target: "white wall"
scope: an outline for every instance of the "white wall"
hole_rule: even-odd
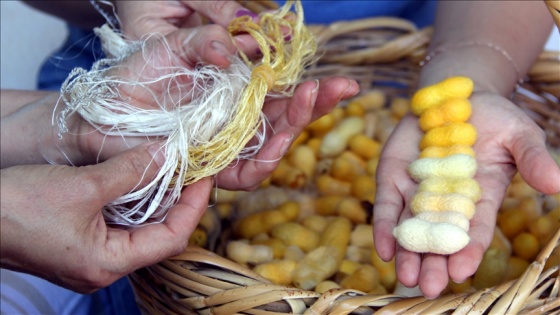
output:
[[[13,1],[0,0],[0,10],[1,14],[0,23],[0,62],[0,88],[5,89],[35,89],[38,68],[49,54],[61,45],[67,34],[64,22],[56,18],[42,13],[30,7],[19,1]]]
[[[42,13],[18,1],[0,0],[1,23],[0,27],[1,33],[0,54],[1,66],[0,87],[4,89],[8,88],[21,89],[34,89],[39,66],[51,52],[61,44],[67,33],[63,21]],[[554,29],[546,47],[551,50],[560,50],[560,40],[558,30]]]

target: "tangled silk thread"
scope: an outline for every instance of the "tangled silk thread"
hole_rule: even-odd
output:
[[[145,187],[129,193],[106,205],[103,212],[109,222],[127,225],[136,225],[164,220],[166,212],[178,201],[182,187],[209,176],[213,176],[239,159],[249,159],[256,154],[264,142],[266,118],[262,112],[265,97],[291,96],[305,68],[314,61],[316,49],[315,40],[304,24],[301,4],[297,1],[287,3],[275,12],[262,12],[257,22],[246,16],[240,17],[231,22],[227,30],[233,35],[247,33],[256,40],[262,53],[262,58],[256,62],[251,60],[241,52],[233,58],[231,66],[226,69],[220,69],[212,65],[200,65],[193,69],[182,67],[169,67],[160,72],[169,74],[154,78],[139,75],[135,80],[126,80],[113,74],[120,71],[120,62],[135,52],[141,51],[148,67],[151,58],[165,58],[165,56],[152,56],[146,48],[148,41],[161,40],[165,46],[164,37],[153,34],[144,40],[136,42],[127,42],[107,26],[96,30],[104,49],[109,57],[96,62],[90,71],[78,68],[72,72],[62,87],[61,94],[66,107],[58,116],[59,136],[67,132],[66,121],[72,114],[77,114],[104,135],[123,137],[166,137],[165,152],[166,160],[155,178]],[[149,96],[158,108],[144,109],[130,105],[130,100],[121,96],[123,89]],[[191,78],[192,84],[185,89],[184,77]],[[175,92],[174,97],[164,97],[171,89]],[[163,93],[152,90],[156,85]]]
[[[417,91],[411,100],[411,111],[419,117],[419,126],[425,133],[419,144],[421,152],[420,158],[410,164],[408,170],[410,175],[419,185],[410,205],[414,217],[403,221],[393,232],[399,244],[407,250],[421,253],[452,254],[462,249],[469,243],[470,239],[467,233],[469,229],[469,220],[474,216],[476,203],[481,197],[480,185],[473,179],[477,169],[477,165],[472,147],[476,140],[476,129],[466,121],[470,118],[472,110],[469,98],[473,89],[473,81],[465,77],[452,77],[434,85],[425,87]]]

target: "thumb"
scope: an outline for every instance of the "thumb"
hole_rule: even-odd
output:
[[[518,145],[514,150],[514,157],[519,171],[523,179],[531,186],[537,190],[545,194],[551,194],[560,193],[560,168],[550,155],[543,140],[536,141],[527,136],[522,138]]]
[[[97,183],[99,196],[107,201],[112,201],[125,194],[143,187],[153,180],[161,166],[165,160],[164,151],[162,142],[153,142],[140,145],[115,156],[104,162],[99,164],[85,167],[86,176],[93,179]]]
[[[200,63],[212,64],[221,67],[228,67],[230,64],[230,57],[234,55],[237,50],[227,30],[221,26],[213,24],[199,27],[192,29],[179,29],[167,36],[167,41],[170,43],[172,51],[177,51],[176,55],[185,60],[188,65],[196,65]]]

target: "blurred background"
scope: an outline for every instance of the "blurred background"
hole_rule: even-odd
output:
[[[65,25],[61,20],[42,13],[16,0],[0,0],[1,23],[0,28],[1,49],[0,58],[1,62],[0,87],[4,89],[35,89],[35,85],[38,68],[50,53],[60,46],[66,35]],[[559,31],[555,27],[546,45],[546,49],[560,51],[560,40]]]

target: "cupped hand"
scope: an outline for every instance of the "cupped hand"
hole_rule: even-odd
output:
[[[159,109],[157,104],[176,103],[179,98],[182,104],[188,104],[190,99],[186,95],[185,91],[192,83],[192,78],[184,75],[151,83],[154,79],[167,76],[176,66],[193,69],[201,63],[211,64],[226,68],[230,65],[230,57],[235,54],[236,49],[225,29],[216,25],[208,25],[189,30],[177,30],[166,37],[170,50],[160,41],[154,41],[141,52],[133,54],[118,67],[110,71],[110,76],[128,81],[144,83],[145,86],[120,84],[119,89],[119,96],[130,105],[140,108],[149,109]],[[342,77],[331,77],[318,81],[304,82],[298,85],[292,97],[272,98],[266,100],[262,108],[267,120],[267,139],[258,154],[250,160],[234,161],[234,167],[227,168],[219,174],[217,182],[220,187],[227,189],[253,189],[263,180],[270,175],[289,146],[309,123],[327,113],[341,101],[358,93],[359,87],[355,81]],[[84,135],[79,141],[83,159],[90,157],[105,160],[127,148],[146,141],[147,137],[129,137],[107,136],[97,131],[83,120],[78,135]],[[80,164],[91,164],[97,161],[91,160]],[[153,56],[146,61],[146,56]],[[169,87],[180,87],[175,89]]]
[[[171,209],[164,222],[128,230],[107,226],[101,211],[104,205],[123,194],[143,185],[155,176],[163,157],[160,153],[155,153],[161,146],[160,142],[134,148],[100,164],[82,167],[39,165],[16,166],[2,170],[1,201],[1,267],[34,274],[64,287],[80,292],[90,292],[108,285],[123,276],[139,268],[153,264],[181,252],[187,244],[189,237],[206,208],[212,184],[208,177],[185,188],[178,204]]]
[[[449,279],[460,283],[476,272],[484,253],[491,243],[496,222],[496,216],[508,186],[517,170],[525,181],[535,189],[546,194],[560,193],[560,169],[546,149],[544,131],[536,125],[534,121],[508,99],[492,93],[480,92],[472,95],[470,100],[473,107],[473,114],[469,121],[477,128],[478,138],[474,146],[478,168],[475,177],[482,189],[482,196],[476,207],[476,212],[470,223],[469,235],[471,239],[469,244],[462,250],[449,256],[430,254],[421,254],[410,252],[397,245],[392,233],[393,228],[405,219],[411,217],[409,202],[415,193],[417,185],[407,173],[407,166],[419,156],[418,144],[422,135],[416,118],[408,114],[399,124],[387,142],[381,156],[377,173],[378,186],[374,208],[374,235],[376,248],[382,259],[389,260],[394,256],[396,260],[397,276],[399,281],[409,287],[417,285],[426,297],[435,299],[445,288]]]

